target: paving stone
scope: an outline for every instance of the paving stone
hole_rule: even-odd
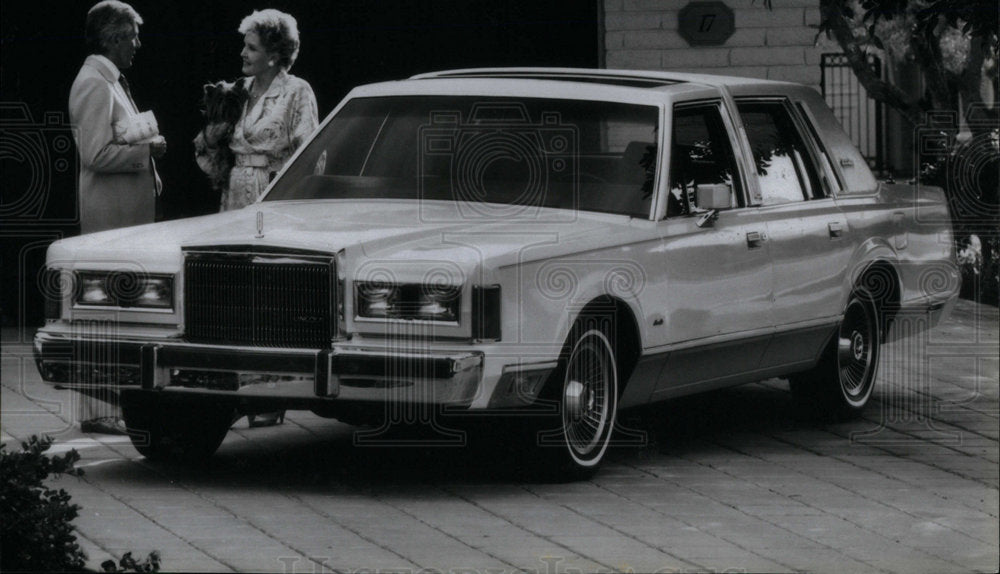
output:
[[[774,380],[717,393],[676,416],[715,417],[711,429],[695,424],[681,432],[656,430],[645,447],[614,450],[607,465],[591,480],[565,484],[537,484],[473,473],[462,467],[469,451],[427,459],[455,466],[452,473],[414,477],[367,470],[386,467],[383,459],[413,465],[407,452],[353,447],[354,428],[307,413],[290,412],[285,426],[251,430],[240,420],[210,465],[196,469],[149,463],[124,440],[81,435],[71,421],[72,394],[42,385],[33,369],[30,345],[5,345],[0,388],[3,440],[9,449],[35,432],[57,431],[55,451],[78,450],[87,473],[83,479],[63,478],[49,482],[68,491],[82,510],[75,523],[93,569],[103,557],[160,550],[165,571],[259,571],[312,572],[435,568],[527,570],[541,574],[624,570],[826,572],[994,572],[1000,564],[1000,464],[995,310],[960,302],[954,321],[928,339],[928,360],[914,363],[892,357],[909,349],[888,344],[875,403],[865,419],[826,426],[793,418],[785,380]],[[751,400],[764,406],[759,418],[728,419],[718,405],[738,405]],[[916,410],[898,410],[901,398]],[[337,460],[325,465],[314,453]]]
[[[692,564],[655,547],[635,540],[611,539],[604,537],[589,537],[555,536],[553,540],[567,547],[576,551],[582,556],[589,557],[609,565],[618,570],[630,569],[637,572],[651,572],[662,569],[681,567],[689,568]]]

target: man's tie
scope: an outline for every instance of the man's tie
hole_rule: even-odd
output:
[[[138,112],[138,108],[135,103],[132,96],[130,89],[129,83],[124,74],[120,74],[119,78],[119,82],[132,107],[134,112]]]

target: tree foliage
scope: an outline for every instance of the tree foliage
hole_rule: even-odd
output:
[[[863,85],[869,96],[895,109],[912,124],[916,138],[915,145],[919,183],[943,187],[949,201],[960,252],[981,244],[980,265],[962,271],[975,280],[979,295],[995,305],[1000,282],[997,270],[1000,257],[1000,182],[1000,145],[998,135],[1000,120],[996,100],[1000,95],[1000,74],[998,68],[998,28],[1000,24],[1000,3],[995,0],[819,0],[821,19],[818,31],[837,41],[859,82]],[[904,89],[885,78],[869,64],[873,55],[894,63],[915,67],[923,81],[924,91]],[[772,8],[772,0],[762,0],[766,8]],[[920,138],[933,139],[932,145]]]
[[[1000,4],[995,0],[819,0],[821,15],[819,31],[836,40],[846,55],[856,76],[872,97],[896,109],[914,125],[922,125],[925,112],[940,111],[959,112],[960,103],[973,114],[996,118],[995,102],[983,102],[980,90],[984,77],[992,83],[994,96],[998,93],[998,28],[1000,20]],[[910,93],[881,78],[870,66],[868,55],[879,52],[916,64],[922,73],[927,87],[926,94]],[[764,6],[771,10],[773,0],[761,0]],[[977,121],[971,128],[975,131],[979,125]]]
[[[984,102],[981,93],[984,77],[997,86],[997,36],[998,6],[995,0],[820,0],[821,19],[820,30],[837,40],[846,55],[856,75],[872,97],[894,107],[915,126],[925,125],[927,112],[945,112],[963,114],[972,132],[988,129],[990,115],[997,113],[992,102]],[[868,67],[868,53],[885,53],[893,60],[914,63],[922,74],[926,88],[924,93],[908,93],[884,79]]]

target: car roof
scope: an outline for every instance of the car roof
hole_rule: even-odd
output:
[[[773,87],[795,85],[784,82],[743,77],[658,71],[611,69],[557,68],[521,67],[508,67],[506,68],[473,68],[448,70],[419,74],[409,78],[415,80],[453,78],[526,79],[573,82],[637,88],[661,89],[680,84],[692,84],[716,87],[754,86],[759,87],[768,86]]]
[[[350,99],[363,97],[456,95],[506,97],[533,97],[618,102],[659,106],[669,99],[686,100],[716,98],[725,92],[735,97],[789,97],[808,100],[819,96],[814,89],[800,84],[744,77],[641,70],[566,68],[508,67],[504,68],[475,68],[448,70],[419,74],[406,79],[368,84],[355,87],[340,105]]]
[[[412,95],[463,94],[473,96],[523,96],[528,93],[538,97],[546,97],[630,102],[656,105],[663,102],[664,97],[704,98],[717,97],[720,92],[727,92],[735,96],[790,96],[810,91],[808,87],[793,83],[742,77],[657,71],[610,69],[517,67],[499,68],[474,68],[447,70],[418,74],[407,79],[357,86],[348,96],[354,97]]]

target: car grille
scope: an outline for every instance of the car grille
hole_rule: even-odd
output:
[[[337,322],[336,316],[337,302],[335,266],[333,256],[283,252],[247,251],[185,251],[184,297],[185,337],[192,342],[278,347],[317,348],[328,346],[336,334]]]

